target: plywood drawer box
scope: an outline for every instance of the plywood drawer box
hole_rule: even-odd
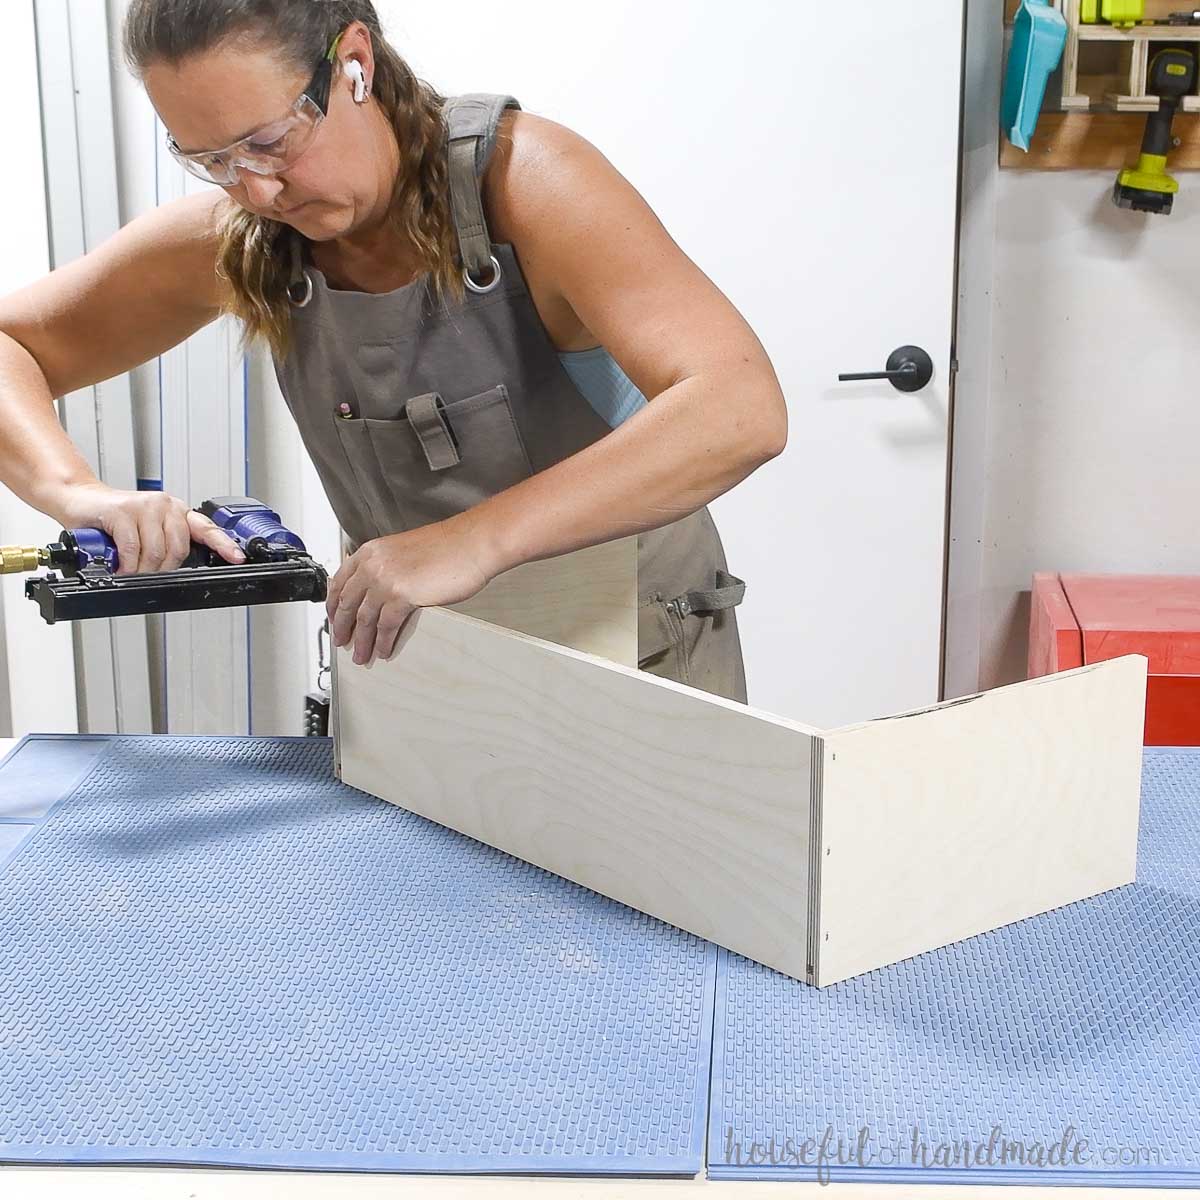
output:
[[[635,552],[627,555],[628,586],[621,586],[620,550],[523,565],[500,591],[474,600],[474,613],[429,607],[411,616],[393,660],[357,666],[344,646],[335,654],[333,723],[338,774],[345,782],[818,987],[1131,883],[1135,876],[1147,659],[1135,654],[852,726],[822,730],[639,671],[609,658],[623,619],[636,632]],[[611,602],[595,604],[600,582]]]

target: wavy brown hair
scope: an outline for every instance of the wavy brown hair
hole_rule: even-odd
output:
[[[418,78],[385,38],[372,0],[132,0],[124,21],[123,50],[129,67],[139,78],[151,63],[163,61],[173,64],[233,37],[249,34],[275,46],[299,70],[309,70],[347,25],[360,20],[370,32],[375,62],[372,94],[389,118],[396,133],[401,162],[388,214],[396,231],[413,248],[440,301],[464,296],[459,251],[451,211],[441,94]],[[263,337],[277,355],[286,354],[290,331],[290,307],[286,291],[290,273],[289,226],[252,214],[230,200],[220,215],[217,272],[223,286],[222,307],[243,322],[246,343]]]

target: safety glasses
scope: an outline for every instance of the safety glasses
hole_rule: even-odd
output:
[[[171,154],[190,174],[204,181],[220,185],[237,184],[241,169],[263,176],[281,173],[295,162],[310,146],[327,112],[337,48],[341,36],[340,32],[319,62],[309,83],[284,117],[219,150],[184,153],[171,135],[167,135],[166,144]]]

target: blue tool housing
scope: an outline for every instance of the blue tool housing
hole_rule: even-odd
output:
[[[279,514],[261,501],[246,497],[224,497],[207,501],[197,510],[209,518],[235,541],[247,556],[259,562],[307,553],[301,538],[283,525]],[[114,573],[119,569],[119,552],[111,537],[101,529],[81,528],[65,532],[62,540],[68,552],[69,561],[55,561],[54,565],[80,571],[94,562]],[[214,555],[205,547],[194,544],[192,553],[183,567],[213,565]]]

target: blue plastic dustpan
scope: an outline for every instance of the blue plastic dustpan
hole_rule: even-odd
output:
[[[1001,124],[1011,143],[1027,152],[1039,117],[1048,81],[1060,62],[1067,37],[1067,24],[1062,14],[1045,0],[1024,0],[1016,13],[1001,108]]]

